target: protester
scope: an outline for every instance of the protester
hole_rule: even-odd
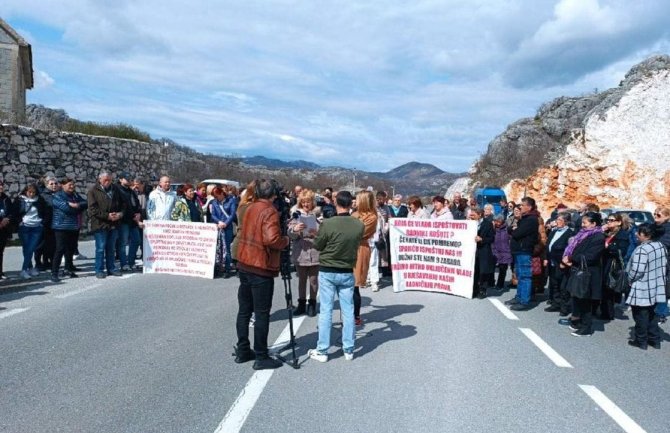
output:
[[[430,214],[430,218],[434,220],[452,220],[453,216],[448,207],[445,206],[445,201],[444,197],[438,195],[433,197],[432,201],[433,207],[433,212]]]
[[[510,238],[505,221],[504,215],[499,214],[494,217],[495,239],[492,245],[492,250],[498,269],[498,277],[495,285],[496,289],[502,291],[504,287],[507,271],[513,260],[510,247]]]
[[[95,270],[97,278],[104,278],[108,275],[118,276],[122,275],[115,265],[115,247],[121,221],[124,215],[124,204],[120,192],[112,184],[112,175],[107,171],[102,171],[98,177],[98,181],[87,193],[88,213],[91,224],[91,230],[94,234],[96,251],[95,256]]]
[[[226,279],[231,277],[230,269],[230,265],[227,259],[229,254],[228,249],[228,245],[226,241],[226,233],[227,223],[230,219],[231,215],[226,213],[224,206],[226,196],[222,187],[216,186],[212,191],[213,200],[210,201],[208,206],[210,218],[209,222],[217,225],[217,238],[215,268],[215,276],[222,276]]]
[[[118,175],[118,183],[117,187],[124,206],[124,211],[122,219],[120,221],[117,248],[118,255],[122,272],[127,272],[135,270],[135,261],[140,242],[140,234],[138,225],[141,220],[141,206],[139,198],[136,192],[131,187],[131,178],[128,173],[123,172]]]
[[[524,197],[521,202],[520,208],[521,216],[519,220],[514,222],[508,229],[511,237],[510,245],[512,254],[514,258],[515,272],[518,280],[516,297],[506,302],[512,310],[521,311],[530,309],[531,293],[531,258],[534,248],[538,241],[538,220],[536,214],[536,207],[535,200],[530,197]]]
[[[88,203],[75,192],[76,186],[74,179],[66,178],[61,181],[61,189],[53,195],[53,215],[52,226],[56,242],[56,249],[52,260],[51,277],[51,282],[60,282],[59,271],[62,258],[65,258],[64,270],[70,278],[76,278],[75,267],[73,263],[73,258],[77,243],[81,222],[81,214],[88,208]]]
[[[194,222],[203,222],[202,209],[201,204],[194,188],[192,184],[187,183],[183,185],[183,197],[188,208],[188,217],[187,221]]]
[[[495,259],[492,250],[492,245],[495,240],[495,230],[492,223],[484,217],[484,209],[476,208],[470,208],[469,219],[477,222],[477,233],[475,237],[476,247],[475,264],[473,282],[473,296],[483,300],[487,295],[487,286],[489,282],[490,276],[495,270]]]
[[[605,247],[605,237],[600,226],[602,222],[602,218],[599,212],[587,212],[581,218],[582,222],[580,231],[570,239],[562,257],[561,265],[568,268],[579,267],[584,262],[590,275],[590,279],[584,294],[572,293],[573,314],[570,319],[561,321],[560,323],[568,323],[573,336],[590,336],[593,332],[592,324],[594,307],[602,298],[602,257]],[[575,274],[570,273],[567,279],[575,278]]]
[[[382,215],[382,224],[384,241],[383,245],[379,244],[377,249],[378,259],[378,267],[382,276],[391,276],[392,274],[390,266],[390,253],[389,220],[391,213],[390,207],[386,204],[388,195],[385,191],[378,191],[376,194],[377,208],[378,214]]]
[[[157,187],[150,193],[147,205],[147,216],[149,220],[163,220],[167,221],[171,220],[172,211],[174,207],[176,199],[176,193],[170,189],[170,180],[169,176],[162,176]]]
[[[28,184],[22,191],[17,202],[17,214],[19,222],[18,233],[22,244],[23,260],[21,275],[22,279],[29,279],[39,274],[39,270],[33,266],[32,259],[36,249],[42,239],[44,231],[43,224],[47,210],[47,206],[44,198],[38,194],[37,186],[33,184]]]
[[[402,195],[397,194],[392,198],[392,203],[390,207],[390,213],[389,218],[407,218],[409,211],[407,207],[401,203],[402,199]]]
[[[550,312],[560,312],[562,316],[567,316],[571,310],[570,296],[563,283],[564,279],[567,278],[568,268],[561,268],[560,265],[569,240],[574,234],[572,230],[569,226],[571,219],[569,212],[560,212],[555,219],[547,240],[545,266],[548,270],[549,280],[549,295],[550,305],[543,311]]]
[[[623,214],[619,213],[614,213],[609,215],[603,228],[605,236],[605,250],[603,256],[604,261],[603,268],[603,293],[602,300],[599,306],[600,312],[599,319],[606,321],[613,320],[615,315],[614,304],[621,302],[622,297],[620,293],[616,293],[612,288],[608,286],[608,277],[613,267],[620,267],[624,260],[625,255],[630,243],[629,238],[630,224],[629,219],[625,218]]]
[[[670,208],[664,207],[657,207],[654,212],[654,216],[655,224],[664,231],[663,235],[658,240],[665,246],[667,251],[670,253]],[[670,312],[668,306],[668,302],[658,302],[655,310],[660,323],[665,323]]]
[[[362,326],[362,320],[360,316],[361,302],[360,288],[366,286],[371,252],[369,242],[374,236],[377,228],[377,215],[374,195],[369,191],[363,191],[357,194],[356,199],[358,206],[358,210],[351,215],[361,221],[364,225],[364,230],[357,253],[357,258],[354,273],[355,278],[353,299],[354,303],[354,318],[356,326]]]
[[[317,347],[309,351],[310,358],[322,362],[327,362],[332,322],[332,316],[334,300],[336,293],[339,299],[342,321],[342,344],[345,360],[352,360],[354,356],[355,333],[353,295],[355,283],[353,269],[356,265],[357,255],[365,227],[363,223],[349,214],[353,198],[350,192],[340,191],[335,197],[337,216],[323,221],[314,243],[315,248],[320,251],[319,285],[320,291],[320,306],[318,326],[319,335]]]
[[[455,192],[453,195],[452,202],[450,208],[449,207],[450,212],[455,220],[464,220],[468,217],[465,212],[465,207],[467,206],[462,205],[462,194],[459,192]]]
[[[306,225],[302,222],[301,217],[313,217],[318,232],[318,219],[320,219],[320,211],[316,206],[315,193],[309,189],[302,189],[298,195],[294,214],[288,224],[288,234],[292,241],[291,254],[291,261],[295,266],[298,279],[298,304],[292,313],[297,316],[307,313],[308,317],[315,317],[317,313],[316,305],[318,286],[319,253],[314,246],[315,233],[308,232]],[[309,304],[307,307],[307,283],[310,289]]]
[[[323,202],[320,206],[321,210],[322,219],[326,219],[332,217],[336,215],[336,209],[332,199],[332,188],[325,188],[322,196]]]
[[[282,362],[270,358],[268,352],[268,338],[270,313],[274,289],[274,279],[280,272],[280,253],[289,243],[288,236],[281,236],[281,231],[279,214],[273,205],[273,200],[279,196],[279,188],[276,181],[263,179],[257,182],[256,187],[257,200],[250,204],[245,213],[242,227],[238,234],[240,238],[238,250],[238,271],[240,282],[238,293],[239,307],[236,326],[238,340],[235,351],[236,355],[235,362],[242,363],[255,359],[253,368],[257,370],[278,368]],[[249,332],[249,324],[253,312],[255,316],[254,337],[254,351],[250,349]]]
[[[495,212],[495,209],[493,205],[489,203],[488,203],[484,205],[483,210],[483,218],[487,219],[488,221],[492,223]]]
[[[139,177],[136,177],[133,182],[133,189],[137,195],[140,207],[140,218],[138,222],[138,235],[140,240],[139,245],[140,253],[141,251],[140,257],[143,257],[143,223],[147,218],[147,213],[148,195],[146,191],[146,187],[143,179]]]
[[[383,217],[375,202],[374,208],[377,215],[377,221],[374,235],[368,240],[368,242],[370,249],[370,259],[366,283],[366,287],[370,287],[373,293],[379,291],[380,274],[379,267],[380,263],[379,250],[384,250],[386,247],[386,243],[383,229],[384,225]]]
[[[184,195],[184,186],[180,185],[175,192],[176,197],[174,206],[171,215],[171,220],[173,221],[190,222],[190,212],[189,207]]]
[[[635,320],[634,338],[628,341],[629,345],[645,350],[649,344],[659,350],[662,338],[654,308],[660,303],[667,303],[666,290],[667,266],[668,257],[667,248],[658,240],[664,234],[664,228],[658,225],[645,223],[638,227],[637,234],[640,244],[635,250],[627,268],[627,273],[632,286],[627,298],[627,303],[631,306],[634,322]]]
[[[408,199],[408,203],[409,209],[408,218],[413,219],[426,219],[430,218],[430,214],[426,210],[422,203],[420,198],[417,196],[410,196]]]
[[[45,207],[44,218],[42,225],[43,232],[41,237],[41,241],[36,248],[35,253],[36,268],[40,271],[51,269],[52,261],[55,250],[55,236],[52,228],[53,208],[53,195],[59,190],[60,185],[56,178],[51,175],[46,175],[44,182],[44,189],[38,193],[44,200]]]
[[[7,243],[7,239],[11,237],[14,207],[11,199],[5,192],[5,187],[4,182],[0,179],[0,280],[8,279],[7,278],[3,271],[3,260],[5,248]]]
[[[257,199],[256,194],[256,181],[250,181],[240,195],[240,203],[237,209],[238,234],[241,232],[245,214],[248,207],[252,203]],[[234,239],[231,245],[231,260],[236,263],[238,259],[239,241],[241,236],[237,235]]]

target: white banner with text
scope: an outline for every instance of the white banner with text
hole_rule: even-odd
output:
[[[472,298],[476,243],[477,225],[476,221],[460,220],[439,220],[394,218],[389,221],[390,246],[393,278],[393,290],[397,292],[405,290],[416,290],[446,293],[468,298]]]
[[[162,273],[191,276],[213,279],[217,239],[217,228],[215,224],[171,221],[145,221],[143,235],[143,273]]]

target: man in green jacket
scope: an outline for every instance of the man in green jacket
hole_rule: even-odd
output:
[[[314,247],[320,251],[319,260],[319,288],[320,294],[319,335],[317,348],[309,351],[310,358],[322,362],[327,362],[332,322],[332,313],[335,293],[339,299],[343,324],[342,337],[344,355],[346,360],[352,360],[353,356],[355,336],[354,311],[353,303],[354,283],[353,269],[356,263],[358,247],[363,236],[364,226],[361,221],[350,216],[350,210],[353,198],[349,191],[340,191],[336,197],[336,216],[323,221],[319,229],[318,235],[314,241]]]

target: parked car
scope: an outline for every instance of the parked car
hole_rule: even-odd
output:
[[[226,185],[233,186],[237,188],[241,187],[240,186],[240,183],[236,181],[225,179],[206,179],[201,182],[207,185],[214,184],[218,186]]]

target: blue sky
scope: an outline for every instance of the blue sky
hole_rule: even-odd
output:
[[[167,137],[201,151],[222,154],[263,155],[287,160],[304,159],[324,165],[337,165],[381,172],[410,161],[429,162],[447,171],[465,171],[510,122],[533,115],[541,103],[563,95],[572,96],[616,86],[631,66],[653,54],[670,53],[670,2],[666,0],[418,0],[314,1],[118,0],[1,0],[0,15],[32,44],[36,86],[28,94],[28,102],[66,110],[71,116],[84,120],[131,123],[155,137]]]

